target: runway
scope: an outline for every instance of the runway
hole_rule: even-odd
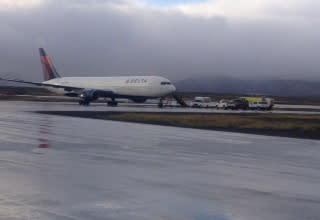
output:
[[[67,103],[0,102],[0,219],[47,219],[51,220],[90,219],[148,219],[226,220],[283,220],[320,219],[320,141],[221,132],[119,122],[36,114],[32,111],[51,110],[100,110],[108,108],[102,104],[86,108]],[[149,110],[154,108],[134,107],[135,111]],[[128,107],[120,107],[111,109],[123,111]],[[165,109],[156,111],[169,111]]]
[[[57,111],[63,110],[68,111],[105,111],[136,112],[173,112],[190,113],[188,112],[197,113],[213,113],[232,114],[236,113],[251,114],[271,114],[269,113],[278,114],[320,114],[320,106],[312,105],[292,105],[276,104],[273,110],[269,111],[253,110],[228,110],[212,108],[190,108],[192,107],[183,108],[179,106],[172,107],[166,106],[163,108],[158,108],[156,101],[149,102],[140,104],[136,103],[132,103],[122,102],[116,107],[109,107],[106,103],[100,102],[101,103],[93,102],[88,106],[79,106],[76,101],[74,103],[74,98],[66,97],[62,97],[66,101],[60,101],[56,102],[52,101],[47,102],[35,101],[36,102],[28,101],[11,101],[11,103],[16,104],[20,106],[22,105],[24,109],[28,109],[30,105],[47,106],[42,110],[46,111],[48,110]],[[30,108],[30,111],[42,111],[37,109]],[[36,98],[45,97],[43,96],[37,96]],[[26,107],[24,103],[29,103]]]

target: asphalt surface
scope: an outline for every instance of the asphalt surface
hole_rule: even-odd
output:
[[[287,220],[320,219],[320,141],[272,137],[149,125],[37,114],[32,111],[80,109],[75,104],[47,103],[0,102],[0,219],[52,219],[56,220],[85,219],[153,219],[240,220],[275,219]],[[96,106],[98,111],[106,106]]]

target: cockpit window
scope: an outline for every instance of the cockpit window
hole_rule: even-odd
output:
[[[161,85],[171,85],[171,83],[169,82],[161,82]]]

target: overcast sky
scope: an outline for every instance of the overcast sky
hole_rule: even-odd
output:
[[[175,81],[193,76],[230,76],[263,78],[320,79],[320,0],[314,0],[167,0],[0,0],[0,72],[18,72],[23,79],[42,81],[42,76],[37,47],[44,47],[53,60],[59,72],[64,76],[100,76],[153,74],[165,76]]]

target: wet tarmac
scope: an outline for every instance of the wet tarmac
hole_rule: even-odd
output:
[[[52,110],[79,110],[79,105],[64,103],[0,102],[0,219],[52,219],[56,220],[85,219],[155,219],[238,220],[277,219],[286,220],[319,219],[320,212],[320,141],[252,135],[150,125],[36,114],[31,111]],[[107,107],[98,105],[88,108],[100,110]],[[124,110],[126,106],[112,109]]]

